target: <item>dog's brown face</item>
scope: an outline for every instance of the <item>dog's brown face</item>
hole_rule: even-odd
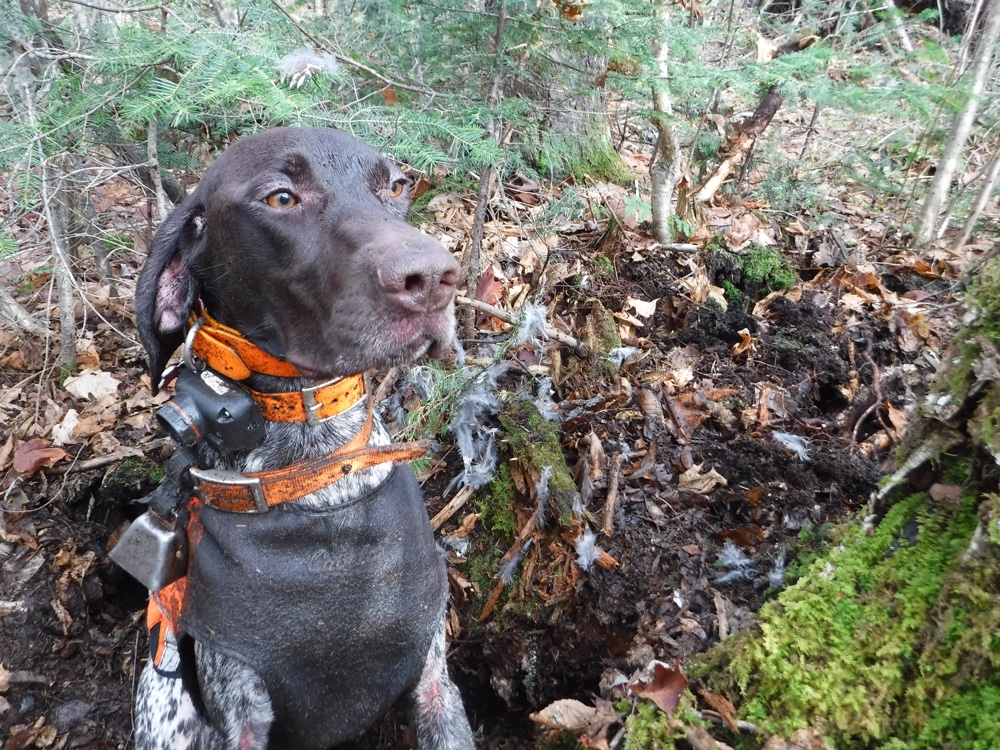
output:
[[[454,332],[453,298],[460,271],[455,259],[438,243],[404,221],[411,205],[408,180],[396,165],[353,137],[336,130],[280,128],[247,137],[229,148],[206,172],[196,191],[163,222],[137,284],[136,305],[139,333],[149,355],[154,385],[171,353],[181,344],[186,318],[199,296],[214,317],[239,331],[265,351],[294,363],[308,378],[334,377],[399,364],[425,354],[438,357],[449,349]]]

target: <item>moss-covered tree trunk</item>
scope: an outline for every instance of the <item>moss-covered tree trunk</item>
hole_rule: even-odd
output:
[[[841,528],[830,551],[760,612],[757,628],[721,643],[694,670],[731,697],[742,715],[766,730],[759,735],[761,745],[772,732],[788,738],[796,729],[816,728],[839,750],[858,747],[891,750],[1000,748],[1000,458],[1000,263],[993,262],[968,290],[966,326],[957,337],[895,460],[897,468],[871,502],[867,516]]]

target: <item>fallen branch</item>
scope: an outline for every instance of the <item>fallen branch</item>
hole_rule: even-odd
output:
[[[474,492],[474,488],[470,485],[466,485],[457,492],[454,498],[446,504],[444,508],[435,515],[431,520],[431,527],[436,531],[459,511],[463,507]]]
[[[756,140],[773,118],[783,102],[783,97],[777,89],[771,88],[767,94],[748,121],[740,135],[732,147],[729,154],[694,198],[699,202],[706,203],[710,200],[744,157],[749,152]]]
[[[56,476],[71,473],[82,472],[105,467],[123,460],[123,458],[113,454],[107,455],[83,461],[66,466],[59,466],[45,469],[44,474],[51,476]]]
[[[18,328],[37,337],[44,338],[48,331],[48,327],[35,318],[16,301],[4,288],[0,285],[0,316],[8,320]]]
[[[731,174],[735,168],[751,149],[756,141],[771,121],[783,102],[783,97],[776,87],[772,87],[767,92],[760,104],[743,126],[739,136],[730,149],[730,153],[696,195],[695,200],[701,203],[706,203],[711,200],[723,183]],[[789,53],[803,50],[812,45],[819,37],[811,35],[773,49],[770,59]]]
[[[609,481],[609,486],[603,512],[603,519],[602,530],[605,536],[609,537],[613,536],[613,523],[615,508],[618,500],[621,471],[624,460],[623,454],[619,453],[614,458],[611,463],[611,469]]]
[[[456,299],[456,303],[487,313],[510,325],[517,325],[518,321],[516,317],[490,304],[458,295]],[[555,340],[580,352],[585,351],[585,347],[580,340],[564,334],[546,326],[545,333],[546,337]]]

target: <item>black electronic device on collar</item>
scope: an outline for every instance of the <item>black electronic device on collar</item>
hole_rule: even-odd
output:
[[[189,448],[202,440],[220,453],[228,453],[249,451],[261,443],[265,433],[265,420],[259,408],[245,388],[234,382],[206,368],[197,373],[186,366],[180,366],[176,382],[176,392],[173,398],[157,411],[156,417],[169,435],[182,447]]]

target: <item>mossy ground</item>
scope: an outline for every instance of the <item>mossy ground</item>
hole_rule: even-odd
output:
[[[534,484],[547,466],[552,468],[552,475],[548,484],[548,489],[558,508],[560,524],[567,527],[572,525],[571,516],[573,500],[578,491],[562,450],[558,423],[546,421],[531,401],[518,399],[511,402],[498,417],[512,452],[513,464],[523,475],[526,484]]]
[[[1000,340],[1000,265],[988,266],[967,294],[975,318],[957,337],[927,406],[898,457],[901,463],[938,431],[947,430],[967,436],[959,449],[938,456],[909,480],[909,489],[890,496],[886,513],[873,531],[859,521],[836,528],[830,536],[828,551],[803,569],[801,578],[759,612],[758,629],[732,637],[701,657],[689,670],[735,698],[742,717],[761,725],[763,739],[773,732],[787,737],[799,728],[815,727],[839,750],[858,748],[881,750],[982,749],[1000,747],[1000,497],[996,493],[997,424],[1000,418],[996,341]]]
[[[712,270],[715,281],[724,289],[727,300],[736,304],[755,301],[771,292],[792,287],[797,282],[797,274],[777,249],[752,244],[738,254],[709,245],[708,265]]]

